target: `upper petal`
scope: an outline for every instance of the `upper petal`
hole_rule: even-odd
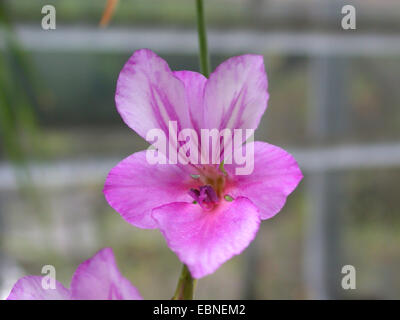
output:
[[[118,78],[115,99],[116,105],[119,112],[126,124],[144,138],[150,129],[159,128],[167,132],[168,128],[168,121],[177,121],[178,125],[178,131],[182,128],[190,128],[190,122],[188,108],[186,101],[184,84],[174,76],[167,63],[167,62],[148,49],[142,49],[135,52],[130,58],[124,66]]]
[[[225,168],[233,178],[233,187],[229,192],[233,197],[242,196],[249,198],[260,210],[261,219],[267,219],[272,217],[280,211],[285,204],[287,196],[297,187],[303,176],[301,171],[296,161],[293,156],[284,150],[276,146],[263,142],[254,142],[254,169],[251,175],[234,175],[234,165],[226,165]]]
[[[71,299],[70,295],[69,290],[64,287],[59,281],[55,281],[56,288],[54,289],[50,288],[46,289],[43,287],[42,282],[48,280],[42,276],[27,276],[18,280],[12,289],[9,296],[8,296],[7,300],[67,300]]]
[[[238,128],[247,129],[256,129],[263,114],[267,106],[267,102],[269,97],[267,89],[267,78],[262,56],[249,54],[231,58],[220,64],[210,76],[207,82],[205,90],[205,104],[204,115],[207,128],[228,129]]]
[[[215,210],[211,211],[205,211],[198,205],[186,203],[174,203],[157,208],[153,212],[153,216],[159,222],[159,227],[165,238],[170,249],[176,253],[181,261],[187,265],[193,277],[200,278],[212,273],[222,264],[228,260],[233,256],[242,252],[254,238],[259,226],[260,220],[257,208],[246,198],[240,197],[231,202],[223,200]]]
[[[73,299],[80,300],[138,300],[142,299],[137,289],[125,278],[121,275],[117,267],[113,253],[112,248],[104,248],[98,252],[95,256],[80,264],[73,276],[71,284],[71,294]]]
[[[187,193],[190,188],[189,183],[193,180],[188,172],[184,171],[181,166],[166,164],[165,165],[159,164],[152,165],[147,162],[146,157],[146,151],[141,151],[126,158],[113,168],[107,177],[103,191],[108,202],[116,211],[120,213],[125,220],[134,225],[141,228],[156,228],[157,226],[151,216],[151,212],[153,208],[172,202],[179,201],[190,201],[191,199]]]
[[[189,115],[192,126],[197,132],[199,134],[201,128],[204,128],[204,94],[205,86],[207,82],[207,78],[201,74],[197,72],[187,71],[175,71],[174,74],[177,78],[181,80],[185,88],[185,92],[189,109]]]

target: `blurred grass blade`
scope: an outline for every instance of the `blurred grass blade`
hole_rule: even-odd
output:
[[[107,0],[107,3],[103,13],[103,15],[100,22],[100,26],[104,27],[108,25],[114,13],[114,12],[119,0]]]
[[[7,10],[6,3],[0,0],[0,32],[3,37],[3,48],[0,49],[0,142],[5,154],[15,169],[15,175],[17,184],[22,194],[28,198],[36,212],[41,215],[44,210],[31,176],[28,165],[28,161],[30,154],[35,153],[40,149],[39,129],[37,123],[35,107],[38,107],[37,91],[35,78],[35,74],[28,56],[20,46],[15,35]]]
[[[40,149],[39,146],[38,128],[36,118],[35,111],[39,106],[35,85],[35,75],[27,55],[19,45],[7,13],[7,8],[5,2],[0,2],[0,28],[4,40],[3,42],[4,46],[0,53],[0,88],[1,92],[0,99],[0,111],[2,118],[0,122],[0,137],[2,138],[6,154],[14,164],[22,165],[26,156],[27,149],[35,152]]]

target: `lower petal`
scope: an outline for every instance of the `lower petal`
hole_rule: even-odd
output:
[[[47,290],[43,284],[49,280],[42,276],[27,276],[18,280],[12,289],[10,294],[6,300],[67,300],[71,299],[70,296],[69,290],[64,287],[59,281],[55,281],[55,287],[53,290],[50,286]]]
[[[178,202],[169,204],[155,209],[153,212],[153,218],[158,222],[160,230],[164,236],[170,249],[176,253],[181,261],[188,266],[191,273],[194,278],[200,278],[212,273],[222,264],[234,256],[241,253],[250,243],[254,238],[259,227],[260,219],[257,208],[246,198],[240,197],[231,202],[223,200],[215,210],[211,211],[205,211],[198,205]]]
[[[138,300],[142,299],[137,289],[125,278],[121,275],[117,267],[115,259],[111,248],[106,248],[99,251],[95,256],[81,264],[77,269],[72,279],[71,286],[71,294],[73,299],[80,300]]]

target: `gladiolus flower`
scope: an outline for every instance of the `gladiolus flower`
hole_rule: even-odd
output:
[[[149,164],[146,160],[146,151],[137,152],[126,158],[110,171],[105,183],[104,193],[108,202],[126,221],[139,228],[160,229],[169,247],[189,269],[193,277],[200,278],[213,272],[223,263],[244,250],[255,237],[261,220],[269,219],[279,212],[284,205],[287,197],[296,187],[302,178],[302,174],[294,158],[281,148],[262,142],[251,142],[254,149],[254,171],[248,175],[235,175],[236,164],[227,164],[222,167],[215,165]],[[176,121],[178,130],[189,128],[200,134],[200,129],[256,129],[266,108],[269,95],[267,89],[267,78],[262,56],[250,54],[231,58],[224,62],[207,78],[198,73],[189,71],[171,71],[167,63],[150,50],[143,49],[135,52],[122,69],[118,80],[115,98],[117,109],[126,124],[144,138],[149,130],[157,128],[167,132],[169,121]]]
[[[79,265],[72,278],[70,289],[65,288],[60,282],[55,281],[55,288],[44,288],[43,282],[48,280],[41,276],[27,276],[18,280],[12,289],[10,294],[7,299],[10,300],[141,300],[142,298],[136,288],[125,278],[120,273],[116,264],[112,249],[108,248],[104,248],[98,252],[95,256]]]

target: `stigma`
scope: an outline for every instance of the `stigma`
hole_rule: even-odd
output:
[[[214,189],[211,185],[204,185],[199,187],[199,189],[197,189],[191,188],[188,193],[193,198],[195,202],[199,204],[203,209],[208,211],[213,209],[216,204],[218,203],[219,199]]]

